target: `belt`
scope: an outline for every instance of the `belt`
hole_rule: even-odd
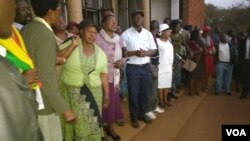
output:
[[[149,65],[149,63],[145,63],[147,64],[128,64],[126,65],[138,67],[143,67]]]
[[[219,63],[229,63],[231,62],[227,62],[219,61]]]

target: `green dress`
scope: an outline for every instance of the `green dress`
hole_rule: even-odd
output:
[[[61,120],[62,124],[62,128],[63,136],[65,141],[100,141],[104,134],[100,119],[95,113],[98,109],[101,116],[102,114],[102,98],[103,94],[101,85],[95,86],[91,85],[90,82],[91,81],[89,76],[96,68],[96,64],[98,57],[98,52],[99,50],[95,48],[95,52],[90,56],[87,57],[83,54],[82,47],[79,47],[79,53],[75,53],[79,55],[81,72],[77,73],[82,73],[83,77],[83,85],[87,86],[92,94],[93,98],[90,102],[86,95],[81,94],[81,87],[77,86],[73,86],[69,84],[67,84],[62,81],[61,88],[61,92],[66,101],[76,114],[77,115],[77,119],[76,123],[72,124],[66,123],[63,119]],[[91,107],[95,102],[98,108],[96,109]],[[107,71],[105,67],[101,73]],[[69,64],[65,69],[69,69]],[[64,73],[62,70],[62,75]]]

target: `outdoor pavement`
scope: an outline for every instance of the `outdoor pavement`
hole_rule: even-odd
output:
[[[122,103],[122,107],[125,115],[125,125],[122,127],[115,127],[118,134],[122,137],[122,141],[221,141],[221,124],[250,124],[250,98],[243,100],[239,100],[239,93],[234,93],[230,96],[223,94],[216,96],[211,93],[207,94],[203,93],[199,96],[196,95],[191,97],[183,93],[176,101],[175,100],[172,107],[165,109],[165,113],[157,115],[157,119],[153,121],[153,123],[147,125],[140,121],[140,128],[136,129],[131,126],[128,114],[128,103]],[[108,139],[111,141],[113,139]]]

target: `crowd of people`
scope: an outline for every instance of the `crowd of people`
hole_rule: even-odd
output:
[[[145,29],[143,25],[144,13],[139,10],[132,12],[131,17],[132,27],[122,31],[119,27],[117,20],[112,11],[103,11],[100,25],[87,19],[79,23],[72,22],[66,23],[64,18],[61,14],[60,0],[30,0],[30,6],[26,0],[1,0],[0,5],[0,66],[1,70],[0,81],[0,122],[3,127],[0,133],[0,139],[8,141],[20,140],[43,141],[96,141],[107,140],[107,135],[116,141],[120,141],[122,137],[115,131],[114,124],[124,125],[124,117],[121,106],[121,99],[128,98],[129,115],[132,127],[140,128],[140,120],[150,125],[157,115],[165,112],[166,108],[172,106],[177,99],[184,90],[191,96],[212,92],[217,96],[223,92],[228,95],[232,95],[231,81],[235,80],[235,91],[241,92],[240,99],[246,99],[249,93],[250,61],[250,29],[240,34],[230,31],[226,34],[222,31],[222,27],[216,27],[213,32],[210,26],[205,26],[201,28],[191,25],[184,25],[180,19],[165,18],[163,22],[155,20],[150,21],[150,30]],[[196,65],[192,70],[182,67],[189,59]],[[36,16],[32,16],[31,6]]]

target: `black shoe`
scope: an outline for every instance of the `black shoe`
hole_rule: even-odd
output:
[[[102,141],[108,141],[108,138],[106,137],[102,137]]]
[[[160,107],[164,109],[165,107],[166,109],[166,105],[162,103],[160,103],[159,106]]]
[[[192,92],[189,92],[188,94],[191,98],[194,94]]]
[[[247,95],[241,95],[240,99],[242,100],[247,98]]]
[[[170,102],[172,101],[170,96],[168,94],[167,99],[167,101]]]
[[[132,127],[137,128],[141,127],[140,126],[138,121],[132,121],[131,123]]]
[[[140,120],[144,122],[147,124],[148,124],[152,123],[152,119],[149,118],[145,116],[139,119]]]
[[[175,93],[180,93],[180,90],[177,90],[176,88]]]
[[[175,99],[179,98],[172,93],[174,92],[168,92],[167,99],[168,102],[171,102],[173,97]]]
[[[169,102],[167,101],[166,101],[163,103],[169,107],[173,105]]]
[[[177,96],[173,94],[172,94],[169,96],[175,99],[178,99],[178,96]]]
[[[228,92],[225,94],[231,96],[233,94],[229,92]]]
[[[214,92],[214,95],[219,95],[219,92]]]
[[[181,86],[179,85],[177,86],[176,87],[177,90],[181,90]]]
[[[121,137],[119,135],[115,134],[116,135],[109,133],[111,132],[107,132],[107,136],[108,135],[115,141],[121,141]]]
[[[195,92],[196,95],[199,96],[201,95],[200,92]]]
[[[119,126],[124,126],[124,121],[122,120],[118,120],[114,122]]]

